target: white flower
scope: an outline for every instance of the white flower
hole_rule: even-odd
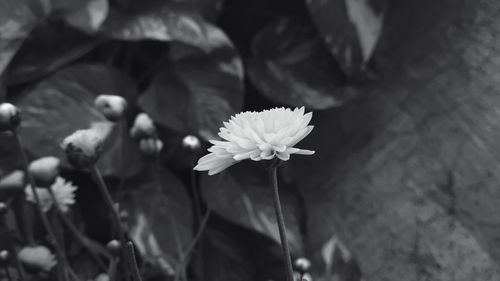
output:
[[[69,206],[75,203],[75,194],[77,187],[70,182],[61,177],[57,177],[55,181],[51,186],[52,191],[59,207],[60,207],[61,211],[66,212],[69,210]],[[35,189],[39,199],[42,210],[46,212],[50,210],[54,204],[52,197],[49,192],[48,188],[42,188],[36,187]],[[26,200],[31,202],[36,203],[33,192],[30,185],[25,188]]]
[[[270,160],[276,157],[284,161],[289,160],[291,154],[312,155],[314,151],[295,148],[294,146],[309,134],[312,130],[313,126],[308,125],[312,117],[312,113],[304,114],[304,107],[294,109],[276,108],[259,112],[245,112],[237,114],[231,118],[230,122],[224,122],[224,127],[221,128],[219,134],[223,141],[211,140],[213,146],[207,150],[211,153],[199,159],[197,166],[193,169],[200,171],[208,170],[209,175],[216,174],[242,160],[249,159],[255,161],[266,160]]]
[[[20,250],[18,254],[18,259],[26,266],[38,270],[50,271],[52,267],[54,267],[57,263],[54,255],[50,251],[47,247],[43,246],[26,246]]]
[[[31,162],[29,166],[29,171],[33,176],[38,185],[39,183],[51,185],[55,179],[59,174],[60,160],[55,157],[49,156],[47,157],[43,157],[38,159]]]
[[[163,147],[163,143],[160,139],[154,138],[144,138],[139,141],[139,148],[142,153],[146,156],[151,156],[160,153]]]
[[[194,151],[199,149],[201,146],[199,139],[195,136],[191,135],[188,135],[184,137],[182,141],[182,146],[187,149]]]
[[[0,106],[0,131],[4,131],[16,129],[20,123],[21,120],[20,115],[18,108],[14,105],[10,103],[1,103]]]
[[[130,130],[130,135],[134,138],[138,139],[148,137],[152,137],[154,136],[156,132],[156,128],[152,119],[145,113],[142,113],[138,114],[134,121],[134,123],[131,129]]]
[[[95,106],[99,109],[108,120],[113,121],[119,120],[123,115],[126,109],[127,105],[126,101],[123,97],[116,95],[99,95],[94,102]]]
[[[108,274],[102,273],[100,273],[95,279],[95,281],[108,281],[110,280]]]
[[[78,130],[71,135],[65,138],[61,145],[66,152],[67,158],[70,163],[77,168],[81,169],[86,168],[94,164],[97,160],[102,147],[102,144],[104,140],[104,132],[101,131],[96,127],[88,129]]]

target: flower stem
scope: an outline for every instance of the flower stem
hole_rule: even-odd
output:
[[[62,250],[57,242],[57,239],[53,230],[49,223],[48,219],[41,206],[39,197],[36,188],[34,179],[29,170],[28,165],[29,167],[28,159],[24,150],[23,144],[17,131],[13,130],[12,129],[12,133],[15,139],[20,153],[22,158],[24,170],[29,182],[31,190],[33,194],[39,215],[41,219],[43,225],[49,237],[50,241],[54,246],[57,257],[60,262],[56,265],[64,270],[65,264],[69,270],[70,268],[69,263],[65,260],[64,254]],[[67,281],[66,274],[63,274],[63,280]]]
[[[277,178],[277,168],[278,167],[274,166],[269,169],[269,183],[273,190],[273,201],[277,220],[278,224],[281,243],[282,247],[283,255],[283,260],[285,264],[286,270],[286,281],[293,281],[293,271],[290,252],[286,236],[286,232],[285,223],[282,210],[279,196],[279,192]]]
[[[133,246],[132,242],[128,241],[126,245],[126,248],[128,253],[127,257],[128,257],[129,268],[130,267],[132,271],[133,280],[136,281],[142,281],[138,267],[136,262],[134,250],[134,246]]]
[[[5,264],[3,267],[5,275],[6,276],[8,281],[13,281],[12,277],[11,276],[10,272],[7,266]]]
[[[106,185],[100,172],[96,165],[92,165],[90,168],[90,172],[92,176],[96,182],[105,201],[111,211],[116,228],[118,233],[120,244],[121,254],[126,276],[126,280],[129,280],[130,276],[129,273],[130,273],[128,265],[127,267],[127,262],[126,240],[126,234],[122,224],[120,216]],[[132,262],[136,263],[135,258]]]

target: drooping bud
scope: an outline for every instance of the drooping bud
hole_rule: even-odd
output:
[[[113,122],[118,120],[123,117],[125,111],[127,107],[127,102],[123,97],[116,95],[100,95],[94,101],[95,105],[108,120]]]
[[[43,157],[38,159],[31,162],[28,169],[32,175],[34,179],[37,186],[42,187],[48,187],[54,183],[59,174],[60,161],[57,157],[49,156],[47,157]]]
[[[87,168],[96,163],[99,157],[102,147],[104,137],[102,133],[98,130],[94,128],[89,129],[79,130],[71,135],[65,138],[61,146],[65,150],[68,161],[73,166],[78,169],[83,169]]]
[[[303,274],[306,272],[310,271],[311,266],[311,262],[306,258],[304,257],[300,257],[302,258],[297,258],[294,262],[294,268]]]
[[[183,138],[182,143],[183,148],[184,148],[191,151],[197,151],[201,148],[201,144],[199,140],[196,136],[190,135],[188,135]]]
[[[7,204],[4,202],[0,202],[0,217],[5,215],[8,211],[8,207],[9,208]]]
[[[21,191],[24,189],[25,183],[25,176],[23,171],[19,170],[15,170],[7,175],[0,179],[0,193],[7,192],[16,192]]]
[[[5,131],[12,130],[16,129],[19,125],[21,121],[21,116],[18,108],[14,105],[10,103],[1,103],[0,106],[0,131]]]
[[[149,138],[154,137],[156,134],[156,128],[152,119],[145,113],[141,113],[139,114],[138,114],[131,129],[130,128],[130,133],[131,137],[136,139]]]
[[[50,251],[47,247],[43,246],[26,246],[19,251],[18,256],[19,261],[27,268],[36,271],[50,271],[52,267],[54,267],[57,263],[54,255]]]
[[[156,155],[160,153],[163,147],[163,143],[160,139],[154,138],[144,138],[139,141],[139,148],[142,153],[146,156],[151,156]]]
[[[10,257],[10,253],[6,250],[5,249],[0,251],[0,265],[5,265],[8,261]]]

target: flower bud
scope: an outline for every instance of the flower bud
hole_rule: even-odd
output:
[[[110,280],[108,274],[102,273],[100,273],[95,279],[95,281],[108,281]]]
[[[295,271],[293,273],[293,281],[301,281],[301,278],[302,276],[299,272]]]
[[[5,131],[12,130],[16,129],[19,125],[21,121],[21,117],[18,108],[14,105],[10,103],[4,103],[0,104],[0,131]]]
[[[9,207],[8,206],[5,202],[0,202],[0,217],[5,215],[8,211]]]
[[[60,160],[58,158],[51,156],[43,157],[38,159],[31,162],[28,169],[32,175],[34,179],[37,186],[44,187],[48,187],[53,184],[56,178],[58,177],[59,173]]]
[[[109,241],[106,246],[109,251],[114,255],[119,255],[121,247],[121,245],[119,241],[115,239],[110,241]]]
[[[4,265],[8,262],[10,255],[8,251],[6,250],[1,250],[0,253],[0,265]]]
[[[26,246],[19,251],[18,256],[19,261],[28,269],[36,271],[50,271],[52,267],[54,267],[57,263],[54,255],[50,251],[47,247],[43,246]]]
[[[103,134],[94,128],[90,128],[92,129],[79,130],[75,132],[71,135],[65,138],[61,146],[65,150],[68,161],[73,166],[78,169],[84,169],[89,167],[97,162],[100,153],[102,148],[103,138]]]
[[[154,138],[144,138],[146,139],[141,139],[139,143],[139,148],[142,153],[146,156],[152,156],[160,153],[163,147],[163,143],[160,139]]]
[[[302,257],[297,259],[294,261],[294,268],[303,274],[304,273],[309,271],[311,266],[311,262],[306,258]]]
[[[123,117],[123,115],[127,107],[127,102],[123,97],[116,95],[100,95],[95,99],[94,104],[109,121],[116,121]]]
[[[182,143],[183,148],[187,149],[191,151],[196,151],[200,149],[201,145],[200,141],[199,140],[196,136],[190,135],[188,135],[183,138]]]
[[[138,114],[131,129],[130,130],[130,134],[132,138],[138,139],[145,138],[149,138],[155,136],[156,132],[156,128],[152,119],[145,113],[142,113]]]
[[[25,179],[24,172],[20,170],[16,170],[3,177],[0,181],[0,192],[14,192],[21,191],[24,189],[25,183]]]
[[[312,281],[313,279],[311,275],[312,274],[306,273],[305,272],[302,276],[301,281]]]

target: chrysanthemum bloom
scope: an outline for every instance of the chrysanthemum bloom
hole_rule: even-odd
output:
[[[100,131],[96,128],[92,128],[90,129],[78,130],[71,135],[65,138],[61,145],[64,150],[65,150],[67,159],[71,165],[78,169],[83,169],[87,168],[96,163],[99,157],[101,151],[104,138],[103,132]]]
[[[108,120],[112,121],[116,121],[120,119],[123,115],[127,107],[127,102],[123,97],[116,95],[100,95],[94,100],[95,105],[103,114]]]
[[[18,256],[19,261],[26,267],[35,270],[39,270],[50,271],[52,267],[54,267],[57,263],[55,256],[53,255],[47,247],[43,246],[26,246],[19,251]]]
[[[61,177],[57,177],[54,183],[50,187],[53,193],[59,207],[63,212],[67,212],[69,209],[69,207],[75,203],[75,194],[77,187],[70,182]],[[35,189],[37,193],[38,197],[40,201],[40,205],[43,211],[46,212],[50,210],[54,204],[52,197],[49,192],[48,188],[43,188],[37,187]],[[25,190],[26,200],[31,202],[36,203],[33,192],[30,186],[27,186]]]
[[[268,160],[277,158],[283,161],[289,160],[291,154],[312,155],[314,151],[296,148],[294,146],[309,134],[312,130],[313,126],[308,125],[312,117],[312,112],[305,114],[304,107],[294,109],[276,108],[259,112],[245,112],[237,114],[231,118],[230,122],[224,122],[224,127],[221,128],[219,134],[223,141],[211,140],[213,146],[207,150],[211,153],[199,159],[197,166],[193,169],[200,171],[208,170],[209,175],[216,174],[233,165],[243,160],[248,159],[255,161]]]
[[[55,180],[58,177],[59,173],[60,160],[58,158],[51,156],[43,157],[38,159],[31,162],[29,166],[29,172],[33,175],[36,185],[45,186],[50,186]]]
[[[152,137],[156,135],[156,128],[152,119],[145,113],[139,113],[136,118],[133,125],[130,130],[130,136],[136,139],[147,138]]]
[[[8,103],[1,103],[0,106],[0,131],[6,131],[16,129],[19,125],[21,121],[20,113],[18,109],[15,105]]]

